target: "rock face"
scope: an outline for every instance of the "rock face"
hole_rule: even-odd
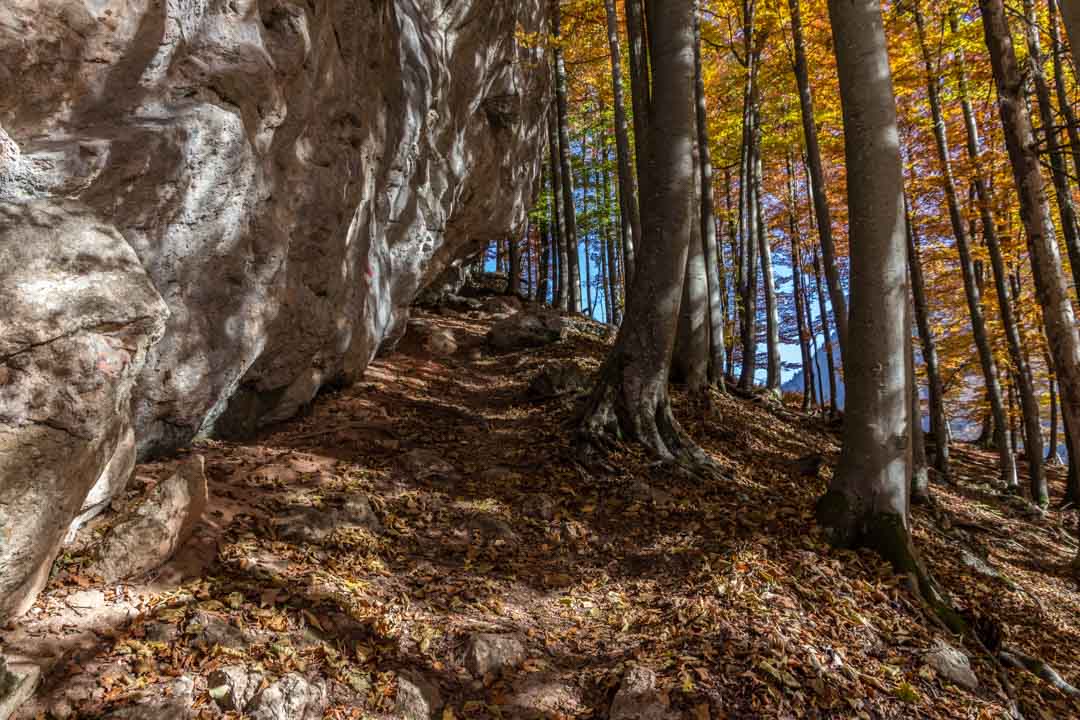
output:
[[[130,515],[112,527],[101,543],[98,559],[90,568],[109,582],[132,577],[157,568],[169,560],[192,533],[207,507],[208,491],[203,457],[196,455],[183,462],[178,471],[156,485]]]
[[[134,252],[115,228],[78,203],[65,200],[54,202],[0,203],[0,618],[25,611],[43,584],[60,544],[91,489],[105,474],[130,425],[130,407],[133,387],[151,346],[161,335],[168,312]]]
[[[6,202],[0,222],[0,384],[3,394],[0,424],[0,616],[22,609],[41,583],[57,544],[116,450],[129,405],[140,457],[169,452],[203,433],[244,433],[293,414],[325,384],[357,377],[386,339],[400,333],[414,295],[452,263],[521,225],[538,184],[541,129],[549,87],[542,48],[519,44],[519,34],[544,30],[543,0],[330,0],[318,3],[281,0],[13,0],[0,4],[0,202]],[[43,292],[51,271],[68,284]],[[67,396],[79,399],[62,413],[54,412]],[[50,315],[31,307],[44,296]]]

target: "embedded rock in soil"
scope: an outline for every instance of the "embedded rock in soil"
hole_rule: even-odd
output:
[[[660,693],[656,686],[656,675],[652,670],[636,665],[625,673],[611,707],[609,716],[610,720],[665,720],[676,717],[670,710],[667,698]]]
[[[422,480],[434,476],[447,476],[456,472],[455,467],[436,451],[418,448],[401,455],[397,460],[397,464],[403,472],[415,479]]]
[[[328,504],[322,507],[302,507],[287,512],[274,518],[272,523],[276,533],[280,538],[313,543],[320,543],[328,540],[337,528],[360,527],[376,533],[382,530],[381,524],[375,515],[367,498],[363,496],[358,495],[340,499],[338,505]]]
[[[0,720],[5,720],[9,717],[33,696],[40,678],[40,670],[36,666],[22,665],[13,665],[9,667],[4,657],[0,654]]]
[[[194,697],[194,683],[190,677],[184,676],[174,681],[150,686],[140,693],[133,704],[117,710],[105,716],[107,720],[147,720],[151,717],[155,720],[188,720],[196,715],[193,709]]]
[[[969,658],[962,652],[941,640],[937,640],[933,648],[926,657],[926,661],[940,676],[961,687],[970,690],[978,689],[979,682],[977,677],[971,668]]]
[[[150,347],[160,338],[168,312],[133,250],[111,223],[76,202],[40,200],[18,204],[0,203],[0,475],[0,620],[26,611],[43,585],[60,545],[92,489],[107,474],[130,425],[131,394]],[[6,4],[0,7],[0,39],[5,33]],[[6,89],[0,91],[0,108],[12,98]]]
[[[410,671],[398,676],[396,701],[395,702],[397,715],[404,720],[433,720],[438,717],[443,705],[443,701],[438,687],[416,672]]]
[[[488,344],[497,352],[508,352],[541,347],[560,341],[566,336],[566,325],[558,315],[548,312],[535,312],[522,311],[501,320],[492,326],[487,335]]]
[[[547,364],[532,378],[527,389],[527,396],[534,399],[542,399],[549,398],[564,394],[574,394],[587,391],[589,387],[589,379],[579,366],[572,362]]]
[[[499,675],[518,667],[525,661],[527,655],[525,646],[519,638],[513,635],[488,633],[482,633],[471,636],[465,650],[465,667],[474,676],[480,678],[490,675]]]
[[[298,673],[289,673],[260,692],[247,705],[246,714],[253,720],[320,720],[326,707],[327,697],[326,688],[322,681],[310,682]]]
[[[222,667],[212,672],[207,679],[207,686],[209,694],[223,711],[243,712],[258,692],[262,679],[262,674],[243,666],[234,665]]]
[[[541,672],[526,675],[520,678],[513,684],[512,693],[508,702],[512,717],[524,720],[541,720],[553,717],[574,716],[584,711],[584,703],[580,689],[549,673]]]
[[[96,560],[90,568],[110,582],[133,577],[157,568],[169,560],[191,535],[207,507],[208,493],[203,456],[194,455],[181,462],[176,472],[157,484],[128,517],[113,525],[98,548]]]

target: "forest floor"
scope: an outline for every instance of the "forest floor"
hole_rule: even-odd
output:
[[[692,407],[676,392],[676,414],[725,471],[726,478],[707,482],[672,476],[630,447],[609,459],[618,474],[599,476],[575,463],[571,440],[582,393],[530,398],[526,386],[546,365],[575,363],[587,374],[596,371],[611,340],[603,326],[576,320],[567,339],[544,348],[496,355],[483,348],[489,313],[420,313],[428,325],[453,331],[460,350],[449,356],[434,355],[407,337],[398,351],[373,363],[360,384],[321,395],[306,414],[244,443],[204,442],[191,450],[205,456],[212,510],[190,547],[160,573],[133,585],[107,586],[82,571],[79,556],[64,555],[32,614],[0,635],[8,647],[52,657],[53,669],[22,717],[99,717],[138,702],[177,677],[192,677],[197,717],[220,717],[205,678],[217,667],[240,664],[258,669],[269,680],[293,671],[327,684],[327,718],[399,717],[398,685],[418,672],[446,701],[438,718],[606,718],[626,669],[637,664],[656,671],[660,697],[678,718],[994,718],[1007,716],[996,668],[984,651],[947,636],[875,554],[830,549],[813,521],[813,508],[840,454],[837,428],[789,408],[716,394],[712,408]],[[1071,682],[1080,682],[1080,588],[1067,569],[1076,549],[1071,512],[1031,516],[1028,506],[993,490],[993,456],[961,445],[956,449],[957,485],[932,484],[935,507],[914,510],[915,536],[931,569],[956,606],[997,624],[1007,646],[1041,657]],[[338,528],[318,539],[283,532],[277,520],[307,506],[332,514],[345,500],[367,497],[382,529]],[[462,663],[468,639],[477,633],[514,634],[524,643],[526,659],[502,675],[474,678]],[[1026,718],[1079,717],[1080,705],[1027,672],[1011,670],[1008,675]],[[926,661],[938,638],[968,652],[980,688],[963,690],[938,676]],[[139,466],[133,492],[170,472],[170,462]],[[1062,473],[1052,472],[1052,492],[1062,496]],[[807,456],[825,459],[816,473]]]

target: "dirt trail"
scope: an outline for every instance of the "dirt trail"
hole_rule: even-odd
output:
[[[692,411],[676,396],[680,418],[726,470],[728,479],[708,484],[672,476],[629,449],[610,460],[621,474],[596,476],[575,463],[568,443],[580,393],[530,398],[527,385],[546,366],[575,364],[588,374],[597,369],[606,347],[602,328],[579,320],[567,340],[541,349],[494,355],[483,349],[490,314],[418,315],[427,326],[451,330],[460,349],[449,357],[429,353],[417,337],[406,337],[398,351],[374,362],[360,384],[320,396],[307,414],[245,443],[206,442],[192,450],[206,456],[212,509],[193,541],[166,567],[138,584],[107,587],[82,572],[78,555],[64,557],[33,613],[0,635],[7,652],[50,664],[44,688],[20,717],[100,717],[142,703],[179,678],[191,679],[195,717],[221,717],[206,678],[217,668],[236,665],[257,669],[266,684],[292,671],[325,687],[326,718],[401,717],[401,683],[418,675],[437,688],[443,703],[430,709],[440,718],[607,717],[620,682],[630,666],[648,666],[658,677],[657,701],[675,718],[793,717],[999,717],[1005,711],[990,663],[968,647],[981,688],[961,691],[929,668],[927,654],[944,633],[926,619],[901,584],[873,555],[829,550],[813,525],[813,505],[840,451],[834,429],[788,410],[777,413],[759,403],[717,396],[713,409]],[[960,448],[956,462],[966,475],[959,487],[932,486],[939,506],[915,515],[917,540],[957,605],[999,623],[1008,644],[1049,661],[1067,680],[1080,680],[1080,593],[1066,571],[1074,546],[1068,517],[1056,512],[1035,520],[977,480],[993,476],[989,455]],[[469,640],[479,633],[510,635],[524,643],[525,654],[504,671],[477,678],[464,665]],[[1075,717],[1080,707],[1028,674],[1011,673],[1027,717]],[[170,463],[140,466],[136,478],[148,482],[169,472]],[[825,459],[819,473],[800,460],[809,455]],[[356,509],[366,498],[378,524]],[[1061,496],[1061,477],[1054,473],[1052,491]]]

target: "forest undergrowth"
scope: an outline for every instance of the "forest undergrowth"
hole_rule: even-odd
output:
[[[545,366],[575,364],[588,376],[596,372],[611,341],[604,326],[578,319],[567,340],[543,348],[496,355],[482,349],[491,316],[443,311],[418,318],[454,333],[460,348],[453,356],[434,355],[406,337],[398,351],[374,362],[358,385],[321,395],[304,417],[276,427],[249,443],[204,442],[192,450],[206,456],[211,511],[201,537],[204,558],[131,587],[106,586],[83,571],[78,555],[64,555],[30,619],[6,629],[5,640],[31,635],[88,593],[100,592],[104,606],[124,602],[134,609],[103,627],[64,621],[74,639],[66,659],[46,681],[44,695],[79,682],[90,687],[72,701],[76,717],[99,717],[167,678],[193,676],[202,717],[220,717],[204,679],[218,666],[241,663],[259,667],[269,678],[296,671],[330,683],[330,718],[393,717],[399,677],[417,671],[438,687],[445,702],[441,718],[523,717],[518,702],[523,679],[541,677],[554,698],[538,716],[605,718],[625,669],[639,664],[653,669],[672,708],[686,718],[1005,718],[1007,704],[990,657],[946,634],[876,554],[830,549],[814,522],[814,507],[839,456],[839,428],[787,406],[715,394],[711,408],[692,407],[675,391],[678,419],[719,464],[725,477],[706,482],[675,476],[631,448],[607,459],[618,474],[598,474],[575,463],[572,429],[586,397],[579,392],[537,397],[526,389]],[[994,489],[996,455],[960,445],[952,450],[956,485],[932,484],[933,505],[914,510],[914,536],[933,573],[956,607],[1008,647],[1044,659],[1067,680],[1080,681],[1080,589],[1068,570],[1076,549],[1073,511],[1039,513]],[[382,529],[339,528],[317,541],[283,533],[278,519],[302,507],[326,508],[366,495]],[[502,677],[472,678],[461,662],[465,640],[477,632],[514,633],[524,640],[528,659]],[[1008,671],[1025,718],[1077,717],[1080,705],[1028,672]],[[941,638],[969,653],[980,687],[963,690],[938,676],[925,659]],[[206,642],[207,617],[243,637],[243,642]],[[143,484],[170,471],[165,462],[137,468]],[[1063,495],[1062,472],[1050,470],[1052,497]]]

